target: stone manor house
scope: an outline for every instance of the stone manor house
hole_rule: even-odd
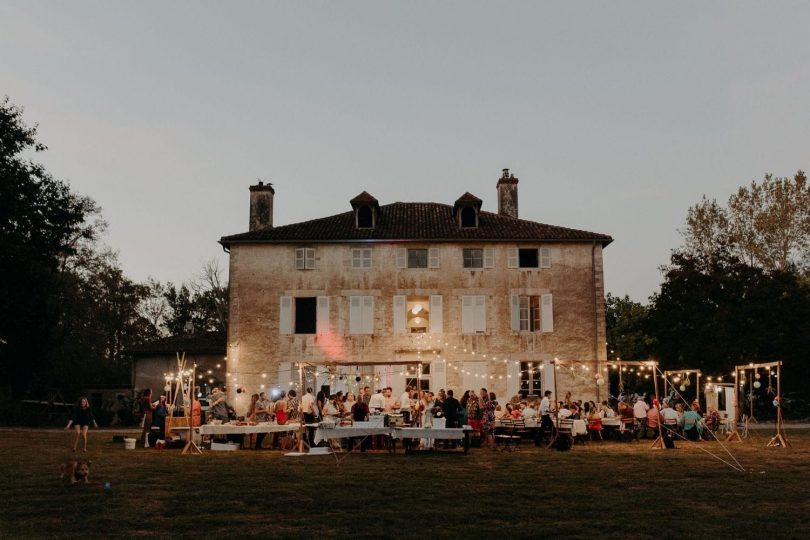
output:
[[[273,223],[274,188],[268,184],[251,185],[249,232],[224,237],[219,241],[230,255],[230,318],[227,340],[228,394],[239,408],[246,407],[249,393],[297,388],[301,380],[316,389],[328,384],[332,392],[392,386],[397,397],[407,382],[428,390],[453,389],[459,398],[463,390],[486,388],[496,392],[501,403],[516,395],[537,395],[553,387],[554,359],[577,361],[576,366],[557,367],[559,394],[569,391],[581,399],[600,398],[594,374],[602,372],[606,361],[602,251],[612,240],[611,236],[518,219],[518,180],[505,169],[496,184],[498,213],[482,211],[482,199],[466,192],[452,204],[396,202],[384,205],[365,191],[353,198],[346,212],[304,222],[274,227]]]

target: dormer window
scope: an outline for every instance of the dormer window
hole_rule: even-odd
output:
[[[480,199],[468,192],[458,199],[455,203],[454,210],[454,214],[459,227],[464,228],[475,228],[479,227],[479,215],[482,203]]]
[[[473,228],[477,226],[477,213],[474,208],[470,207],[466,207],[461,209],[461,228]]]
[[[373,228],[374,224],[372,208],[367,205],[365,205],[358,208],[357,213],[357,228]]]
[[[372,229],[376,227],[379,216],[379,205],[377,199],[365,191],[351,200],[350,202],[354,211],[355,223],[355,227],[359,229]]]

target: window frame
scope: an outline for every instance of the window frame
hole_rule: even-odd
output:
[[[462,260],[463,268],[468,269],[480,269],[484,268],[484,248],[462,248]],[[478,258],[476,259],[473,252],[478,252]],[[468,257],[468,253],[472,254],[474,256]],[[476,260],[481,264],[475,265]],[[468,266],[468,259],[471,264]]]
[[[430,258],[429,248],[406,248],[406,268],[411,269],[425,269],[429,268],[429,256]],[[421,265],[417,266],[410,263],[412,262],[411,255],[413,253],[421,259],[422,251],[424,255],[424,264],[422,267]],[[422,262],[417,260],[416,262]]]
[[[352,269],[368,269],[373,268],[373,252],[372,248],[351,248],[351,265]]]
[[[537,248],[518,248],[518,268],[525,269],[540,269],[540,250]],[[534,252],[534,256],[536,264],[533,266],[527,266],[523,265],[522,260],[522,252]]]
[[[315,254],[315,248],[296,248],[295,253],[295,270],[314,270]]]

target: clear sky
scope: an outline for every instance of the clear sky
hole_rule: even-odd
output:
[[[133,278],[185,281],[210,258],[228,259],[216,242],[220,236],[248,230],[248,185],[263,177],[276,186],[275,225],[281,225],[347,211],[351,197],[366,189],[384,204],[400,200],[450,203],[467,190],[484,199],[484,210],[496,211],[495,182],[505,166],[519,178],[520,218],[611,234],[616,240],[605,252],[606,290],[644,301],[661,283],[660,267],[677,244],[687,208],[704,194],[725,200],[736,187],[770,172],[782,177],[810,167],[810,2],[414,2],[57,2],[0,0],[0,91],[26,109],[26,120],[40,124],[40,139],[50,148],[40,159],[52,173],[99,202],[111,227],[105,241],[119,251],[124,270]]]

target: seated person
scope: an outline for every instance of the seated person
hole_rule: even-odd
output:
[[[705,426],[711,431],[714,432],[718,430],[720,425],[720,417],[718,411],[713,407],[709,407],[708,411],[708,415],[704,421]]]
[[[525,402],[521,402],[521,414],[523,418],[534,418],[538,415],[536,411],[531,405],[524,401]]]
[[[557,415],[559,419],[567,419],[572,416],[572,412],[563,402],[559,402],[559,409]]]
[[[660,414],[657,404],[655,404],[647,410],[646,415],[646,421],[645,430],[643,436],[646,437],[646,432],[651,431],[655,437],[656,436],[659,428]]]
[[[703,425],[701,413],[695,404],[689,411],[685,411],[679,422],[679,426],[683,429],[684,435],[687,439],[695,441],[702,440]]]
[[[576,403],[572,403],[570,407],[571,415],[570,414],[570,419],[581,419],[581,411],[579,405]]]

